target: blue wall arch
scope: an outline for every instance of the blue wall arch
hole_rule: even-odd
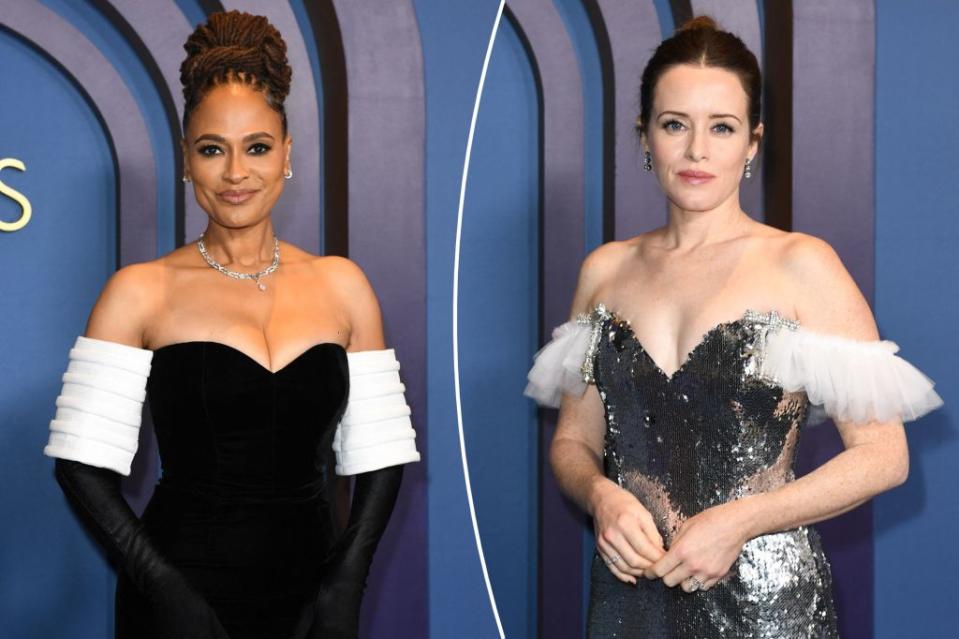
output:
[[[97,548],[74,524],[48,464],[36,462],[35,454],[43,447],[50,410],[58,390],[63,358],[104,280],[116,265],[116,187],[113,150],[101,118],[72,78],[36,48],[5,29],[0,29],[0,57],[4,62],[4,81],[0,90],[0,128],[3,132],[0,156],[21,159],[26,165],[26,173],[4,170],[0,179],[28,197],[35,211],[30,223],[15,233],[0,233],[0,268],[5,275],[0,286],[0,299],[17,303],[4,306],[4,329],[0,339],[0,376],[5,382],[0,390],[0,446],[5,458],[0,467],[0,508],[11,515],[5,530],[0,559],[4,574],[0,584],[0,615],[4,620],[4,633],[11,637],[62,636],[63,623],[89,627],[93,635],[106,636],[111,629],[110,609],[104,605],[112,591],[111,575]],[[5,220],[19,207],[2,197],[0,214]],[[69,293],[51,297],[45,291],[66,289]],[[39,130],[30,123],[44,122]]]
[[[507,637],[535,636],[537,618],[529,612],[537,608],[538,584],[538,442],[535,410],[518,392],[525,380],[522,370],[504,370],[503,360],[525,361],[538,344],[539,308],[530,291],[537,290],[540,277],[537,255],[528,248],[540,244],[540,93],[526,46],[512,19],[504,15],[493,50],[476,131],[464,214],[460,278],[460,359],[464,428],[477,516],[491,582]]]

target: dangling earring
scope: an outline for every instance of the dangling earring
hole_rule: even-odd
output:
[[[745,179],[750,179],[752,176],[752,158],[747,158],[745,163],[745,167],[744,174]]]
[[[291,166],[288,171],[284,173],[284,178],[288,180],[293,178],[293,171]]]
[[[188,176],[184,174],[181,179],[183,183],[188,183],[191,181],[189,177]]]
[[[644,161],[643,166],[644,170],[648,172],[652,170],[651,152],[647,151],[644,154]]]

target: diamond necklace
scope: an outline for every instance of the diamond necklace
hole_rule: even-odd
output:
[[[274,245],[272,263],[266,268],[256,273],[242,273],[230,270],[215,261],[207,252],[203,241],[204,233],[201,233],[197,241],[198,249],[202,256],[209,266],[230,277],[236,279],[253,279],[260,291],[266,291],[267,287],[264,283],[260,282],[260,278],[266,275],[273,273],[277,268],[279,264],[279,241],[274,234]]]

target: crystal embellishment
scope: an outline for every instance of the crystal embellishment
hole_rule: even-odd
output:
[[[744,355],[746,359],[742,373],[747,377],[752,376],[779,385],[779,380],[763,373],[763,367],[768,339],[770,335],[784,328],[788,330],[798,330],[800,326],[799,322],[784,317],[774,310],[767,313],[762,313],[749,309],[744,314],[743,321],[753,336],[744,346]]]
[[[279,243],[278,239],[274,234],[274,244],[272,260],[271,264],[267,268],[255,273],[242,273],[228,269],[214,260],[208,253],[203,241],[204,233],[201,233],[197,241],[198,250],[208,265],[223,274],[234,279],[240,280],[245,279],[253,279],[260,291],[266,291],[266,285],[260,282],[260,278],[266,275],[273,273],[278,268],[279,262]]]
[[[605,320],[609,319],[613,316],[608,310],[604,304],[598,304],[592,312],[579,314],[576,320],[579,325],[591,326],[591,337],[585,355],[581,370],[583,381],[590,384],[595,383],[594,372],[594,357],[598,347],[602,338],[602,326]]]

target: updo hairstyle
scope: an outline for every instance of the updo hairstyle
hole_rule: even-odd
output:
[[[751,132],[760,124],[762,87],[761,72],[757,59],[740,38],[733,34],[719,29],[716,22],[709,16],[697,16],[684,23],[673,36],[665,40],[659,45],[643,71],[640,89],[640,120],[638,127],[641,133],[646,133],[650,121],[654,90],[661,76],[672,67],[683,64],[721,68],[736,74],[740,80],[748,98],[748,116]]]
[[[283,136],[288,130],[284,102],[290,90],[292,72],[286,56],[287,47],[279,32],[265,17],[234,10],[210,14],[206,23],[197,27],[184,44],[187,56],[179,69],[184,98],[183,133],[186,134],[190,116],[209,90],[222,83],[235,82],[245,84],[263,92],[270,107],[281,115]]]

